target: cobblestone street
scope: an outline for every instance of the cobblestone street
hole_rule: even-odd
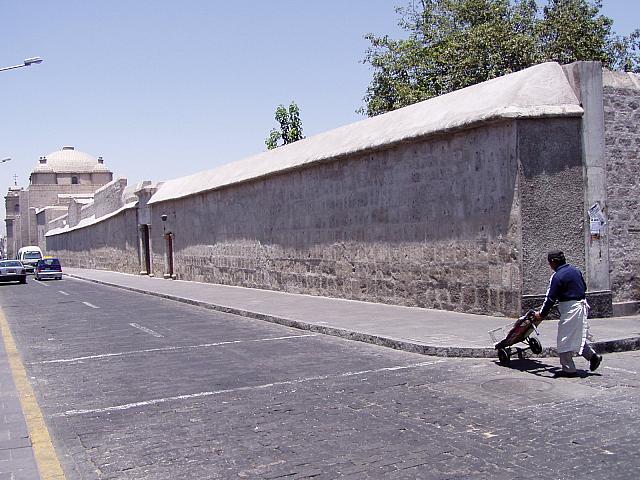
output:
[[[607,354],[599,371],[572,379],[553,379],[557,357],[513,362],[513,369],[501,368],[494,360],[428,357],[306,332],[70,279],[61,282],[31,283],[23,288],[0,289],[0,302],[12,329],[68,479],[271,478],[550,478],[636,478],[638,469],[640,352]],[[25,299],[39,297],[36,305]]]

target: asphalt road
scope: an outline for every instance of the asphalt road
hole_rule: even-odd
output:
[[[306,332],[72,279],[39,283],[30,278],[28,285],[0,285],[0,304],[10,325],[67,479],[402,478],[414,479],[491,478],[579,478],[636,479],[640,465],[640,351],[606,355],[600,371],[573,379],[553,379],[557,359],[514,361],[512,370],[498,366],[493,360],[428,357]]]

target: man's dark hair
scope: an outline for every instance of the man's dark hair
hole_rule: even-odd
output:
[[[563,252],[560,250],[553,250],[549,251],[547,256],[548,262],[550,262],[554,261],[560,265],[562,265],[566,263],[566,259]]]

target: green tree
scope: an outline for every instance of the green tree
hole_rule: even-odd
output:
[[[275,119],[280,125],[280,129],[273,128],[265,142],[266,145],[269,150],[277,148],[280,141],[284,144],[289,144],[304,138],[299,109],[293,100],[288,108],[281,104],[277,108],[275,114]]]
[[[598,60],[610,68],[638,69],[639,31],[628,37],[614,37],[611,32],[612,20],[599,14],[602,5],[601,0],[550,0],[541,10],[534,0],[413,0],[406,6],[395,9],[400,17],[399,25],[408,33],[407,38],[398,40],[370,35],[365,36],[371,43],[363,61],[373,66],[373,77],[364,98],[365,106],[361,111],[372,116],[522,69],[544,61],[556,61],[564,63],[580,60]]]
[[[543,9],[543,18],[538,22],[537,29],[543,59],[556,61],[563,64],[579,60],[592,60],[599,61],[608,66],[612,66],[612,60],[607,51],[607,47],[611,41],[611,29],[613,22],[610,18],[598,15],[603,3],[599,0],[592,4],[584,0],[549,0],[548,4]]]
[[[616,36],[612,42],[608,46],[609,55],[613,60],[612,65],[613,69],[629,72],[640,72],[640,29],[637,29],[629,35],[624,37]]]

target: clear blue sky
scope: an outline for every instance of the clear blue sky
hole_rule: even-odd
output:
[[[11,157],[11,161],[0,165],[0,188],[3,198],[17,173],[18,185],[27,187],[29,173],[36,165],[39,157],[68,145],[101,157],[116,176],[127,177],[130,184],[144,179],[163,180],[202,171],[265,150],[264,140],[276,123],[272,116],[277,105],[295,100],[299,106],[306,137],[361,119],[358,110],[372,73],[361,61],[368,44],[363,37],[367,32],[401,37],[394,8],[408,0],[248,0],[233,2],[218,0],[113,0],[105,1],[67,0],[0,0],[0,67],[18,64],[26,57],[42,56],[43,64],[0,73],[0,100],[2,107],[0,135],[0,158]],[[640,1],[604,0],[603,13],[614,19],[614,30],[623,35],[640,26]]]

